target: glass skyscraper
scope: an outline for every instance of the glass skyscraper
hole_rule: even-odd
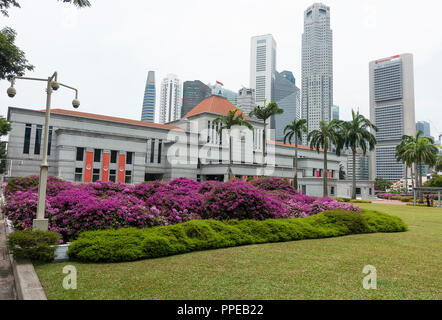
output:
[[[156,98],[155,75],[155,71],[149,71],[148,74],[144,95],[142,111],[141,117],[141,121],[154,122],[155,118],[155,104]]]
[[[181,118],[182,118],[202,101],[206,98],[210,96],[212,92],[211,88],[199,80],[193,81],[185,81],[183,85],[183,103],[181,111]]]

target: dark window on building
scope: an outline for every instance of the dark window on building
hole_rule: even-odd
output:
[[[84,157],[84,148],[82,147],[77,147],[76,154],[76,161],[83,161]]]
[[[115,169],[111,169],[110,171],[109,178],[110,181],[115,183],[116,181],[116,171]]]
[[[81,182],[83,181],[83,177],[82,173],[83,169],[81,168],[75,168],[75,181],[77,182]]]
[[[25,131],[24,142],[23,153],[25,154],[29,154],[30,142],[31,136],[32,124],[26,124]]]
[[[125,173],[125,183],[127,184],[131,184],[132,180],[132,171],[128,170],[126,170]]]
[[[332,186],[330,190],[330,194],[333,195],[335,194],[335,187]]]
[[[162,147],[162,140],[159,140],[158,147],[158,163],[161,163],[161,159]]]
[[[95,182],[99,180],[100,178],[100,169],[93,169],[92,183],[93,182]]]
[[[312,176],[315,177],[316,175],[316,170],[314,167],[312,171]]]
[[[126,155],[126,164],[132,164],[133,160],[133,152],[127,152]]]
[[[118,151],[114,150],[111,150],[111,154],[110,161],[112,163],[117,163],[117,159]]]
[[[372,193],[372,188],[369,188],[369,194],[371,197]]]
[[[49,128],[48,146],[48,153],[47,151],[48,157],[51,153],[52,137],[53,132],[53,128],[51,125]]]
[[[154,155],[155,145],[155,141],[153,138],[151,141],[151,149],[150,162],[153,163],[154,161]]]
[[[361,188],[356,188],[356,194],[359,195],[361,194]]]
[[[94,162],[100,162],[101,160],[101,154],[102,150],[100,149],[94,149]]]
[[[42,125],[37,125],[35,139],[34,154],[39,155],[40,153],[41,145],[42,129]]]

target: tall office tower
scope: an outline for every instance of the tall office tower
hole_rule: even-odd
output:
[[[250,88],[241,88],[238,93],[237,106],[244,114],[249,115],[250,112],[254,109],[255,105],[255,90]]]
[[[331,117],[331,108],[333,104],[333,46],[332,31],[330,27],[330,8],[320,3],[315,3],[304,12],[304,32],[302,38],[302,117],[307,120],[308,133],[319,128],[321,120],[330,121]],[[304,135],[304,143],[307,143],[306,139],[308,135]]]
[[[339,106],[335,105],[333,105],[332,108],[332,119],[339,120],[340,116],[340,110]]]
[[[212,94],[211,88],[199,80],[193,81],[185,81],[183,85],[183,102],[181,112],[181,118],[189,112],[195,107],[203,100],[208,97]]]
[[[274,82],[276,77],[276,43],[272,35],[268,34],[269,35],[256,36],[251,38],[250,88],[255,89],[255,104],[263,107],[265,99],[267,104],[268,103],[272,102],[274,98],[273,93]]]
[[[155,75],[155,71],[149,71],[148,74],[144,95],[142,111],[141,117],[141,121],[151,122],[155,122],[155,104],[156,98]]]
[[[361,148],[357,148],[357,153],[355,159],[356,164],[355,168],[355,172],[356,180],[369,180],[369,156],[367,155],[364,156]],[[345,153],[347,156],[347,179],[352,179],[353,175],[353,155],[351,149],[345,149]]]
[[[370,120],[377,126],[378,130],[376,133],[377,144],[374,152],[371,153],[370,164],[370,179],[374,180],[377,177],[395,182],[405,177],[405,165],[401,162],[396,162],[395,151],[396,147],[401,141],[403,134],[413,136],[416,134],[415,113],[414,88],[413,54],[403,54],[370,62],[369,67],[370,99]]]
[[[276,116],[270,120],[272,126],[275,130],[275,140],[279,141],[283,141],[284,137],[284,128],[288,125],[295,119],[299,119],[300,101],[300,89],[296,85],[295,79],[291,71],[284,71],[280,73],[276,72],[276,75],[274,85],[274,101],[278,104],[279,108],[283,109],[285,113]]]
[[[420,130],[424,133],[423,134],[422,136],[427,137],[431,137],[430,127],[430,123],[425,121],[418,121],[416,124],[416,133],[419,129]]]
[[[182,98],[182,85],[180,81],[175,74],[170,74],[162,80],[161,86],[160,105],[160,123],[167,123],[172,121],[179,120],[181,116]]]
[[[213,85],[212,85],[209,83],[208,85],[211,89],[213,95],[217,95],[222,96],[228,99],[233,105],[237,106],[238,93],[228,89],[223,88],[222,84],[221,86],[218,82]]]

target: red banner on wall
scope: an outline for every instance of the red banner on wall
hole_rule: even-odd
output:
[[[109,181],[109,172],[110,154],[108,153],[103,153],[102,173],[102,181],[105,182]]]
[[[86,152],[85,168],[84,173],[84,182],[91,182],[92,180],[93,159],[93,152]]]
[[[333,178],[331,170],[329,173],[329,177],[332,178]]]
[[[120,183],[124,183],[125,181],[125,169],[126,155],[119,155],[119,159],[118,174],[118,182]]]

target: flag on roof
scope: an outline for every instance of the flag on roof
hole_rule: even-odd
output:
[[[216,81],[216,83],[222,86],[224,86],[223,83],[222,83],[218,81]]]

